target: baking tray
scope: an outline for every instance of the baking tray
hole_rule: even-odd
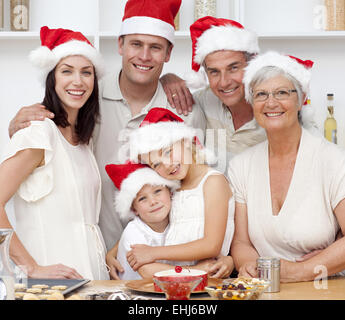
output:
[[[67,288],[60,292],[64,295],[68,294],[84,285],[89,282],[91,281],[87,279],[37,279],[29,278],[28,281],[27,286],[28,288],[32,287],[32,285],[44,284],[49,286],[50,287],[54,286],[61,285],[67,286]]]

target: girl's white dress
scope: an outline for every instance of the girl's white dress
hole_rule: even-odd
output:
[[[172,203],[172,207],[169,218],[169,226],[166,237],[165,245],[176,245],[185,243],[200,239],[204,236],[204,222],[205,218],[204,209],[204,204],[203,185],[209,176],[221,174],[218,170],[210,169],[202,179],[195,189],[176,191],[173,197]],[[234,232],[234,197],[230,198],[228,208],[228,214],[226,231],[221,252],[222,255],[228,255]],[[179,265],[193,265],[197,263],[197,261],[169,261],[168,264]]]
[[[45,157],[43,166],[36,168],[33,172],[20,186],[14,197],[14,206],[16,222],[16,232],[25,247],[39,265],[64,264],[77,270],[84,278],[105,280],[109,278],[105,262],[105,245],[98,224],[101,195],[101,183],[97,164],[90,148],[86,145],[73,146],[67,142],[53,121],[47,119],[43,121],[33,121],[30,126],[15,133],[9,143],[3,161],[13,156],[19,151],[30,148],[43,149]]]
[[[250,240],[260,256],[271,256],[292,261],[316,249],[324,249],[334,242],[339,226],[334,211],[339,202],[345,198],[345,151],[323,138],[313,136],[307,130],[303,129],[300,144],[290,185],[283,205],[278,215],[273,215],[271,201],[268,152],[268,140],[245,151],[231,160],[229,168],[229,178],[234,190],[236,202],[243,203],[247,205],[248,229]]]

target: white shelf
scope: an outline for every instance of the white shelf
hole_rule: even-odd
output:
[[[38,31],[0,31],[0,39],[5,40],[32,40],[39,39],[40,37],[40,32]],[[88,39],[92,39],[96,36],[92,34],[85,34],[85,35]]]
[[[319,31],[321,32],[293,33],[259,33],[258,35],[260,39],[307,39],[324,39],[345,38],[345,31]],[[20,32],[10,31],[2,31],[0,34],[0,39],[5,39],[9,40],[11,39],[16,40],[35,39],[39,39],[39,32],[37,31]],[[113,31],[103,31],[98,34],[100,39],[112,39],[118,36],[117,32]],[[189,31],[177,31],[175,35],[176,39],[190,39],[190,35]],[[91,34],[86,34],[86,37],[91,39],[98,36]]]
[[[17,40],[28,39],[34,39],[39,38],[39,32],[37,31],[1,31],[0,34],[0,38],[3,39],[13,39]]]
[[[297,39],[295,40],[304,39],[311,39],[309,40],[318,39],[330,39],[341,38],[345,38],[345,31],[319,31],[317,32],[311,32],[289,33],[264,33],[258,34],[259,38],[264,39]]]

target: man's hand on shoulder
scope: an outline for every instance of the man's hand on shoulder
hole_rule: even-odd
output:
[[[185,81],[179,77],[172,73],[168,73],[161,77],[160,81],[166,94],[168,101],[173,108],[175,108],[178,114],[183,114],[187,116],[189,112],[192,112],[194,101],[193,97],[191,93],[187,87]]]
[[[54,114],[48,110],[42,105],[38,103],[30,106],[23,107],[18,111],[16,115],[11,121],[8,130],[10,138],[14,135],[13,134],[19,130],[24,128],[30,126],[30,121],[44,120],[46,118],[54,118]]]

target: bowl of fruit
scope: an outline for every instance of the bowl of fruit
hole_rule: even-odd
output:
[[[182,278],[176,278],[173,280],[163,281],[165,280],[159,280],[156,278],[153,279],[155,284],[165,293],[167,300],[189,300],[191,292],[195,289],[202,280],[201,276],[189,280]]]
[[[248,278],[241,277],[234,279],[228,279],[224,280],[220,285],[216,286],[208,286],[204,288],[213,299],[222,300],[255,300],[259,299],[262,294],[270,284],[268,281],[262,280],[255,278]]]
[[[158,272],[153,275],[154,286],[155,292],[160,292],[165,291],[156,283],[158,282],[154,280],[169,282],[181,283],[185,282],[189,282],[198,279],[202,279],[198,283],[191,291],[203,291],[206,286],[207,286],[208,282],[208,276],[206,271],[194,269],[184,268],[176,265],[175,269],[171,269]]]
[[[218,286],[209,286],[205,287],[205,289],[212,298],[218,300],[250,300],[256,289],[255,287],[246,287],[241,284],[236,285],[232,284],[226,284],[224,283]]]

